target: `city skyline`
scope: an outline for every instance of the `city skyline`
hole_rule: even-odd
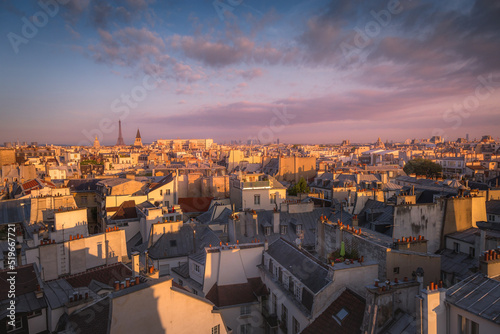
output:
[[[107,3],[96,1],[55,1],[21,4],[7,0],[0,5],[0,24],[4,36],[0,56],[2,116],[0,143],[12,141],[66,144],[91,144],[96,134],[104,146],[116,143],[120,118],[125,144],[132,144],[138,127],[145,144],[161,138],[212,138],[216,141],[259,139],[292,143],[336,143],[348,138],[352,142],[373,142],[377,139],[401,141],[440,135],[451,141],[469,134],[471,139],[487,135],[497,137],[500,121],[499,105],[500,63],[497,56],[500,50],[500,6],[490,1],[466,1],[438,3],[427,1],[373,1],[369,6],[352,2],[302,1],[267,3],[263,1],[200,1],[187,5],[179,1],[160,2],[137,0]]]

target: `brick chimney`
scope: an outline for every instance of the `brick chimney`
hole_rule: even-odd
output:
[[[487,250],[480,258],[480,262],[479,266],[482,273],[490,278],[495,277],[500,275],[500,250]]]

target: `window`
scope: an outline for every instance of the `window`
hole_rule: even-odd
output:
[[[240,325],[240,334],[250,334],[251,332],[251,324],[244,324]]]
[[[346,318],[349,313],[347,309],[343,308],[333,316],[335,320],[341,324],[344,319]]]
[[[302,287],[300,285],[296,284],[294,290],[295,290],[294,293],[295,297],[300,301],[302,300]]]
[[[469,256],[473,258],[474,256],[475,258],[475,248],[473,247],[469,247]]]
[[[270,204],[276,204],[276,194],[270,194]]]
[[[285,234],[287,233],[287,227],[286,225],[282,225],[281,227],[280,225],[280,233],[284,235]]]
[[[166,189],[166,193],[164,194],[169,195],[170,195],[170,191],[172,191],[170,189]]]
[[[299,234],[302,232],[302,226],[303,225],[299,224],[297,225],[296,226],[296,233]]]
[[[456,242],[453,243],[454,251],[455,253],[459,253],[460,251],[460,244]]]
[[[292,317],[292,333],[294,334],[298,334],[300,331],[300,324],[295,317]]]
[[[285,305],[283,304],[282,303],[281,321],[281,325],[285,332],[287,332],[286,330],[288,319],[288,311]]]
[[[14,322],[14,326],[10,325],[8,321],[7,324],[7,332],[11,332],[16,331],[22,328],[22,318],[20,317],[16,317]]]
[[[290,276],[288,284],[289,288],[289,291],[292,293],[294,293],[295,289],[294,291],[294,282],[292,278]]]
[[[194,289],[192,290],[194,291],[192,291],[194,295],[198,295],[198,291]]]
[[[245,305],[240,307],[240,315],[249,315],[251,312],[251,306],[249,305]]]
[[[183,280],[181,279],[179,279],[179,285],[183,286]]]
[[[170,247],[176,247],[177,245],[177,241],[175,240],[170,240]]]
[[[200,266],[197,264],[194,265],[194,270],[199,273],[200,271]]]
[[[254,195],[254,204],[256,205],[260,205],[260,195]]]
[[[464,317],[460,315],[458,315],[458,333],[461,334],[479,334],[479,324]]]
[[[265,227],[264,228],[264,233],[267,237],[268,236],[271,234],[271,227],[267,226]]]
[[[395,274],[399,274],[399,272],[400,268],[398,267],[394,267],[393,270],[394,275]]]
[[[217,326],[212,327],[212,334],[220,334],[220,325],[215,325]]]
[[[160,196],[164,195],[163,194],[163,190],[161,188],[160,190]]]
[[[277,314],[277,298],[276,294],[272,293],[272,303],[271,310],[272,314]]]

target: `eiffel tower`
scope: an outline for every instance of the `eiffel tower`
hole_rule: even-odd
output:
[[[125,146],[125,144],[122,136],[121,125],[121,120],[119,120],[119,134],[118,139],[116,145],[117,146]]]

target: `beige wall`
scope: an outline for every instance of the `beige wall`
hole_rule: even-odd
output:
[[[201,333],[211,333],[214,326],[220,325],[220,333],[227,333],[221,314],[213,311],[213,304],[188,293],[181,292],[172,287],[172,280],[169,279],[138,291],[113,298],[112,313],[110,328],[110,334],[135,333],[163,334],[168,333],[184,334]]]

